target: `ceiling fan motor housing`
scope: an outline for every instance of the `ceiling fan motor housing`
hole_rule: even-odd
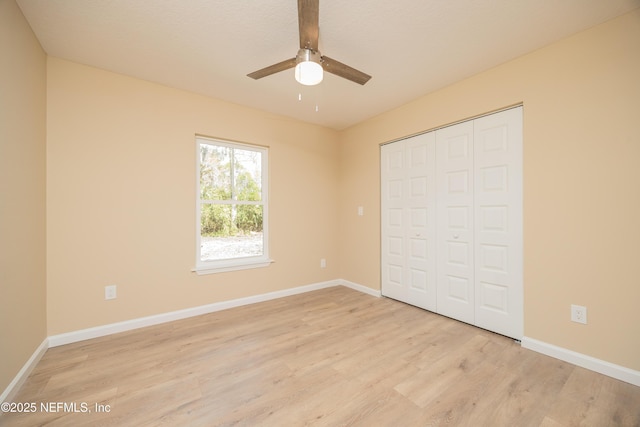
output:
[[[320,53],[312,50],[303,48],[298,51],[296,58],[296,63],[308,61],[315,62],[320,64],[322,58]]]

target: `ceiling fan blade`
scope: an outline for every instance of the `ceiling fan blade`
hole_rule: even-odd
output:
[[[326,56],[322,56],[322,60],[321,63],[323,67],[324,71],[331,73],[349,80],[359,84],[363,85],[368,82],[371,78],[371,76]]]
[[[299,26],[300,48],[303,49],[310,49],[316,52],[318,51],[319,25],[319,0],[298,0],[298,16]]]
[[[296,66],[296,58],[292,58],[281,62],[264,68],[251,73],[246,75],[256,80],[294,67]]]

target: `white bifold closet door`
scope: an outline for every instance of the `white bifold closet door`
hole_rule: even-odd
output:
[[[454,126],[450,126],[436,131],[437,191],[437,230],[436,234],[437,244],[437,312],[468,323],[474,323],[474,249],[473,208],[474,204],[473,135],[473,122],[469,121]]]
[[[381,266],[383,295],[518,339],[523,336],[522,229],[522,111],[519,107],[447,127],[381,147],[381,225],[382,241]]]
[[[381,246],[383,287],[386,296],[436,312],[435,243],[435,136],[432,132],[405,140],[383,146],[381,154],[381,194],[383,210],[381,215],[382,237]]]
[[[523,186],[522,163],[523,149],[522,106],[474,120],[474,194],[475,314],[475,325],[521,340],[523,334]]]

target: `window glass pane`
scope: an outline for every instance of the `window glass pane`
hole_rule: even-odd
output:
[[[231,205],[209,204],[202,204],[201,209],[201,237],[227,236],[232,234],[232,212]]]
[[[235,224],[240,234],[247,235],[254,233],[261,233],[263,230],[263,206],[259,205],[237,205],[236,207]]]
[[[216,146],[208,144],[200,144],[200,197],[204,200],[231,200],[232,195],[231,188],[231,148],[222,146]]]
[[[264,254],[263,249],[264,245],[263,238],[263,207],[258,205],[235,205],[203,204],[201,208],[201,261],[220,260],[247,257],[260,256]]]
[[[261,201],[261,189],[262,185],[261,181],[262,175],[261,165],[262,161],[260,152],[235,148],[233,153],[234,157],[234,171],[235,193],[235,200],[244,201]]]

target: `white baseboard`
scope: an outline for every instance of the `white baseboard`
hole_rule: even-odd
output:
[[[527,337],[523,337],[521,341],[522,347],[553,357],[573,364],[611,377],[640,387],[640,371],[634,370],[570,350]]]
[[[381,290],[375,290],[371,288],[352,282],[342,279],[337,279],[337,284],[350,288],[363,293],[368,294],[375,297],[381,297]]]
[[[335,286],[342,284],[339,280],[334,280],[277,291],[231,300],[225,301],[144,317],[66,333],[55,335],[49,337],[49,347],[54,347],[131,330],[210,313],[227,309],[271,300],[303,293]]]
[[[49,347],[48,338],[45,338],[42,343],[38,346],[34,352],[0,396],[0,402],[8,402],[12,400],[23,384]]]

